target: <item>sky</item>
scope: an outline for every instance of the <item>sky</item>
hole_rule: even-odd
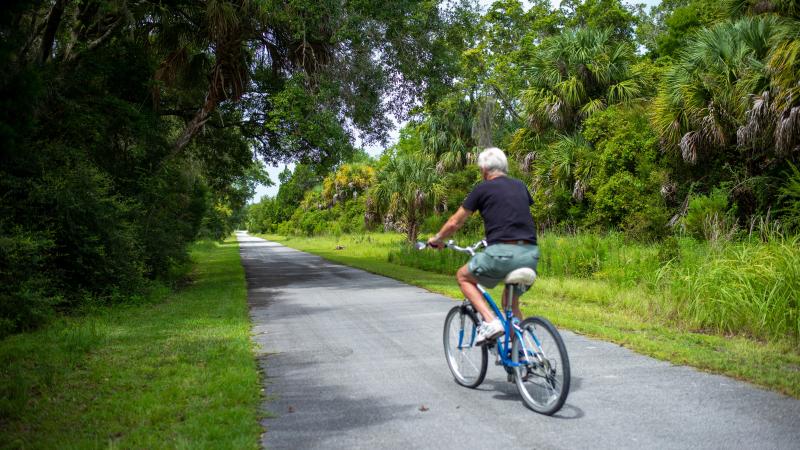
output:
[[[264,196],[276,196],[279,187],[278,174],[284,170],[287,166],[293,171],[295,164],[283,164],[276,166],[267,166],[267,171],[271,180],[273,181],[274,185],[269,187],[261,185],[257,188],[255,195],[251,202],[257,202]],[[643,3],[650,7],[657,5],[661,0],[623,0],[624,3],[631,4],[638,4]],[[372,156],[377,156],[382,152],[384,147],[375,145],[363,147]],[[387,145],[390,146],[397,142],[399,135],[399,126],[390,132]],[[480,0],[481,5],[486,8],[494,2],[494,0]],[[560,0],[551,0],[551,3],[555,9],[559,6]],[[360,148],[361,144],[359,139],[356,139],[355,146]]]

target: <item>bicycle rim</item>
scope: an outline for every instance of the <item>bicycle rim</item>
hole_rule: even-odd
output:
[[[521,365],[514,368],[515,374],[515,381],[525,404],[532,410],[547,415],[552,415],[562,407],[569,393],[570,379],[570,368],[567,353],[562,338],[554,326],[544,318],[538,317],[533,317],[523,321],[520,325],[523,340],[515,339],[512,352],[512,360]]]
[[[448,366],[456,382],[461,385],[472,388],[476,387],[482,383],[486,375],[488,356],[487,349],[483,346],[475,346],[474,342],[477,335],[478,322],[474,313],[465,306],[457,306],[450,310],[445,319],[443,336],[444,350]]]

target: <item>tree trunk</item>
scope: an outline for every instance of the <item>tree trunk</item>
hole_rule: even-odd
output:
[[[39,51],[39,64],[45,64],[51,55],[56,33],[60,25],[67,0],[56,0],[47,17],[46,21],[46,25],[43,33]]]
[[[417,222],[417,216],[413,210],[409,212],[407,228],[407,237],[410,243],[415,243],[417,239],[418,235],[418,230],[419,226]]]
[[[407,238],[410,243],[414,243],[417,241],[418,233],[418,228],[416,223],[408,225],[408,229]]]

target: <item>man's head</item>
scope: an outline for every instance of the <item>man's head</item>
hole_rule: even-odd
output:
[[[508,171],[508,164],[506,156],[503,151],[496,147],[492,147],[486,149],[479,154],[477,162],[484,179],[495,176],[506,175]]]

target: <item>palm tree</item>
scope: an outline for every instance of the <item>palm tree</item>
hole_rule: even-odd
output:
[[[405,231],[409,242],[415,242],[419,232],[419,228],[425,215],[432,210],[434,206],[445,201],[445,186],[440,175],[436,173],[434,160],[428,156],[419,154],[395,155],[383,169],[378,177],[378,183],[374,192],[375,201],[383,214],[399,219],[399,223]]]
[[[153,3],[142,13],[154,20],[153,44],[160,52],[163,59],[155,75],[153,98],[156,108],[160,107],[161,88],[178,85],[185,90],[190,89],[199,94],[199,107],[190,115],[183,114],[188,120],[175,142],[175,152],[180,151],[201,130],[217,107],[225,101],[238,101],[249,88],[253,53],[250,43],[258,38],[268,23],[266,11],[258,3],[247,0],[209,0],[204,2],[189,2],[172,7]]]
[[[795,0],[731,0],[728,4],[729,14],[733,17],[745,14],[751,15],[768,14],[778,17],[771,35],[769,54],[766,61],[770,84],[769,89],[752,96],[750,108],[746,113],[746,123],[737,130],[737,143],[742,147],[756,150],[760,148],[774,148],[776,155],[780,157],[786,157],[800,149],[800,9],[800,4]]]
[[[475,114],[475,108],[473,103],[462,99],[455,100],[449,99],[439,103],[436,111],[431,112],[419,128],[423,142],[423,152],[435,158],[437,162],[436,169],[440,174],[450,170],[459,170],[468,164],[476,153],[477,144],[473,138],[473,118]]]
[[[740,129],[749,117],[756,120],[759,110],[759,106],[770,97],[758,97],[769,89],[770,81],[765,60],[770,50],[770,44],[780,28],[780,19],[773,16],[757,17],[747,17],[734,22],[722,22],[710,28],[700,30],[693,38],[675,66],[668,71],[654,103],[653,123],[666,150],[679,151],[685,161],[694,164],[701,155],[733,145],[737,140],[736,134],[738,130],[740,145],[747,143],[749,137],[755,135],[757,130]]]
[[[766,122],[776,125],[773,133],[776,152],[780,155],[787,155],[792,151],[797,151],[800,146],[800,74],[800,29],[800,5],[795,9],[795,17],[791,19],[785,19],[777,35],[768,60],[768,68],[772,78],[772,90],[774,101],[770,109],[770,115],[765,118]],[[758,113],[754,112],[749,118],[756,118]]]
[[[543,151],[533,164],[533,180],[532,185],[534,190],[547,189],[558,187],[572,192],[572,198],[578,201],[582,201],[587,187],[594,173],[595,161],[590,143],[579,132],[572,135],[561,135]]]
[[[633,49],[628,43],[614,41],[609,30],[580,28],[566,31],[558,35],[545,39],[537,49],[528,69],[530,88],[523,92],[523,102],[526,107],[531,127],[538,132],[552,126],[559,130],[569,132],[577,128],[582,120],[612,104],[632,101],[642,93],[642,86],[630,69],[635,57]]]

